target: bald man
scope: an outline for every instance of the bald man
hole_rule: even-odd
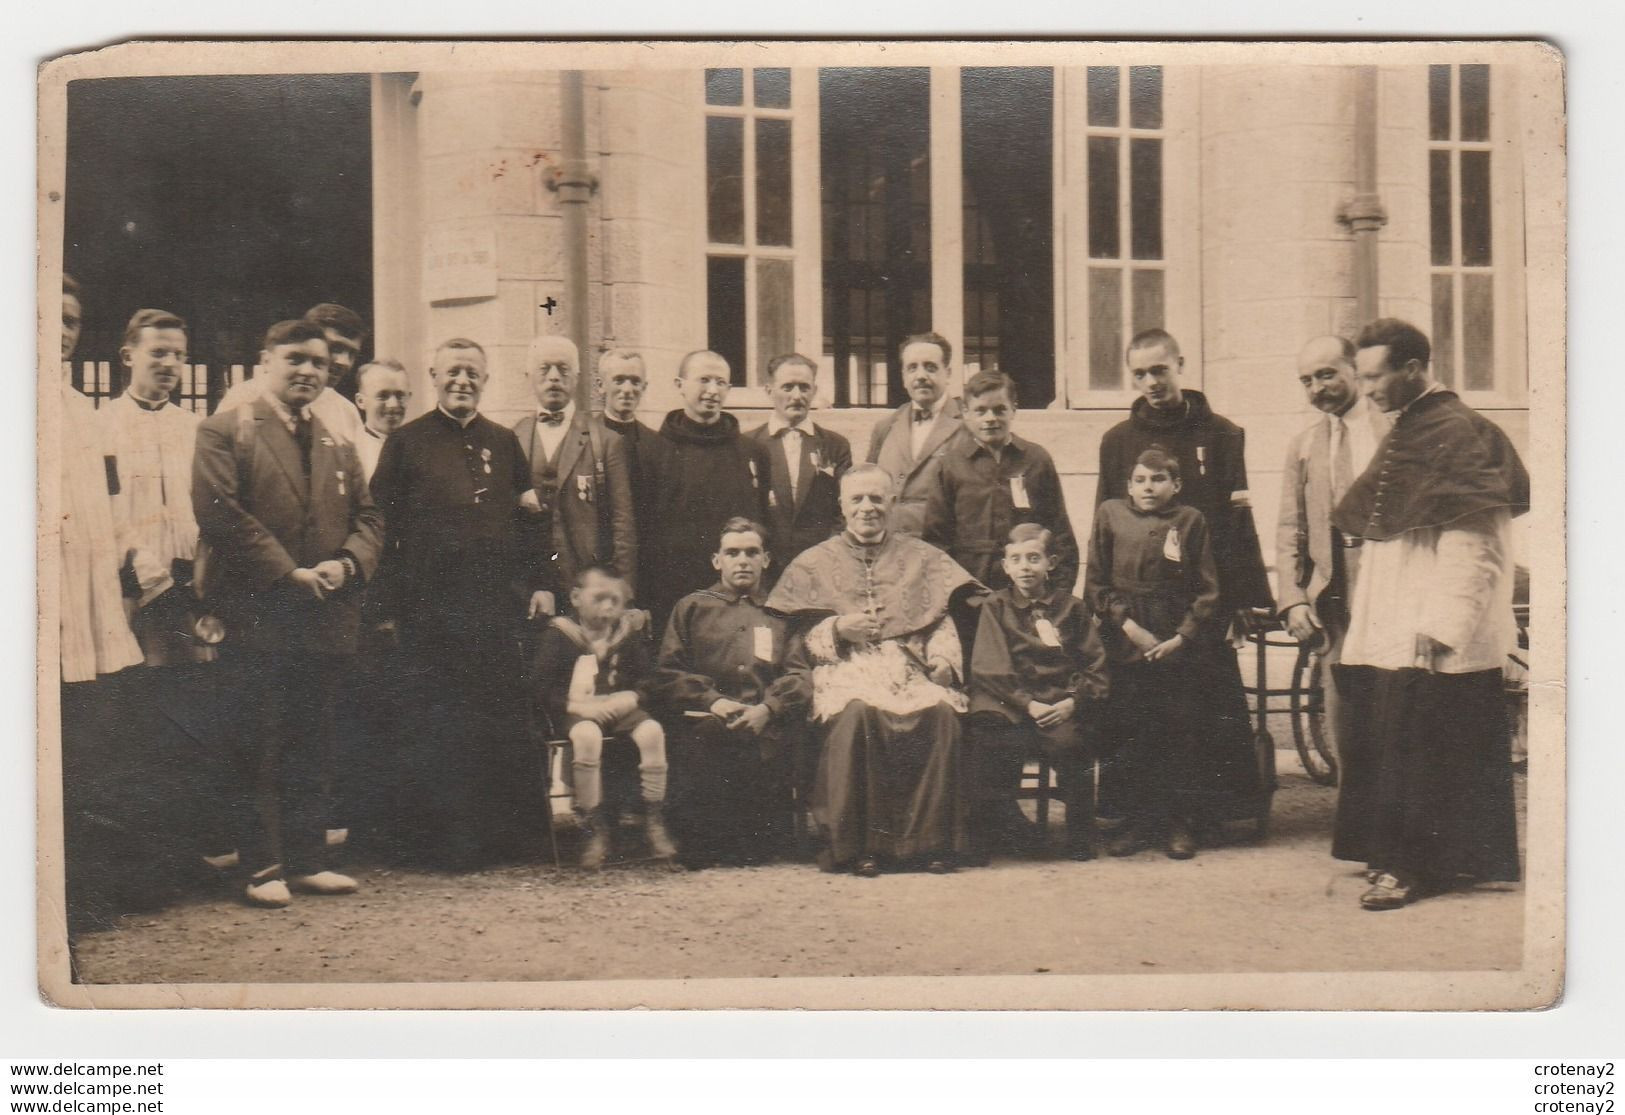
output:
[[[602,419],[577,407],[576,397],[580,360],[576,345],[564,335],[537,336],[529,345],[526,374],[537,403],[536,411],[520,419],[513,429],[529,465],[530,487],[520,499],[525,545],[551,558],[557,591],[566,593],[579,571],[595,564],[609,567],[636,587],[638,543],[629,462],[621,436],[605,428]]]
[[[1390,423],[1358,390],[1354,365],[1355,345],[1340,336],[1322,336],[1309,341],[1298,355],[1296,375],[1310,405],[1320,412],[1315,421],[1291,439],[1283,472],[1277,532],[1278,611],[1290,635],[1322,656],[1331,682],[1324,687],[1330,736],[1341,761],[1345,703],[1341,698],[1338,667],[1361,545],[1360,538],[1347,538],[1331,524],[1331,512],[1351,484],[1364,471]]]

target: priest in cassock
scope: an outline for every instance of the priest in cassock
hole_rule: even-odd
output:
[[[829,845],[819,859],[826,871],[848,868],[864,878],[879,875],[883,865],[922,866],[935,873],[951,872],[968,848],[959,717],[968,707],[960,688],[964,658],[949,606],[980,587],[962,567],[930,544],[888,530],[895,494],[890,473],[873,464],[856,466],[842,477],[840,492],[846,530],[800,555],[787,569],[767,601],[767,609],[796,618],[804,639],[790,666],[811,672],[813,720],[827,732],[812,799],[813,815]]]
[[[1376,780],[1366,796],[1340,796],[1335,856],[1367,862],[1373,883],[1360,899],[1365,909],[1391,910],[1464,881],[1516,881],[1520,873],[1508,725],[1501,681],[1507,654],[1516,644],[1510,519],[1530,508],[1529,477],[1507,435],[1431,377],[1429,341],[1417,328],[1396,319],[1380,319],[1365,327],[1357,341],[1356,368],[1362,390],[1379,409],[1397,415],[1371,462],[1334,511],[1334,525],[1348,537],[1364,539],[1342,660],[1351,677],[1349,697],[1362,707],[1343,746],[1354,751]]]
[[[411,730],[401,742],[399,783],[390,813],[389,850],[408,860],[458,869],[531,853],[546,797],[526,741],[519,641],[522,622],[552,609],[556,586],[540,553],[527,553],[518,541],[519,497],[531,487],[529,467],[515,433],[477,412],[488,377],[484,350],[475,342],[456,338],[439,346],[430,369],[438,406],[393,433],[384,444],[370,487],[386,518],[388,534],[384,573],[391,587],[384,605],[397,624],[405,666],[403,691],[416,695]]]

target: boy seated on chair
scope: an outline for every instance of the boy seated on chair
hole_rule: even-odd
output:
[[[1106,659],[1095,619],[1084,603],[1051,579],[1058,563],[1054,534],[1040,525],[1028,523],[1014,526],[1004,547],[1003,568],[1012,583],[983,600],[971,662],[970,729],[978,762],[972,773],[979,849],[984,854],[1019,837],[1027,826],[1012,824],[1012,815],[1020,815],[1016,797],[1027,757],[1040,756],[1055,768],[1066,814],[1069,855],[1083,861],[1094,857],[1094,727],[1108,688]]]
[[[637,747],[645,829],[650,851],[657,859],[672,860],[677,853],[664,824],[667,772],[665,737],[662,726],[643,709],[637,690],[653,666],[642,624],[626,610],[631,595],[626,579],[607,567],[592,564],[576,574],[570,596],[573,618],[555,617],[537,642],[532,673],[536,702],[551,719],[554,730],[571,741],[575,802],[585,838],[581,855],[582,868],[597,870],[608,856],[611,824],[603,805],[601,765],[605,739],[615,735],[628,736]]]
[[[789,737],[803,721],[811,684],[803,672],[784,672],[789,624],[761,608],[763,578],[770,559],[762,525],[738,516],[723,524],[714,561],[719,583],[681,598],[672,611],[660,650],[658,666],[644,691],[685,725],[675,740],[680,769],[671,817],[682,847],[681,863],[692,871],[718,864],[755,864],[771,859],[784,834],[794,748]]]

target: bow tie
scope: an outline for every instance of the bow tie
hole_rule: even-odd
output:
[[[562,425],[565,415],[564,411],[551,411],[541,410],[538,415],[538,419],[544,424],[551,426],[557,426]]]
[[[775,432],[774,437],[782,437],[787,434],[792,434],[802,435],[803,431],[800,427],[792,426],[785,426]]]
[[[917,424],[931,421],[934,417],[931,411],[917,407],[913,407],[911,413],[912,422]]]

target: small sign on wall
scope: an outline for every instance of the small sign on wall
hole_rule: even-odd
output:
[[[497,295],[497,268],[494,230],[490,228],[476,229],[442,229],[429,231],[425,241],[422,276],[424,296],[431,303],[491,298]]]

